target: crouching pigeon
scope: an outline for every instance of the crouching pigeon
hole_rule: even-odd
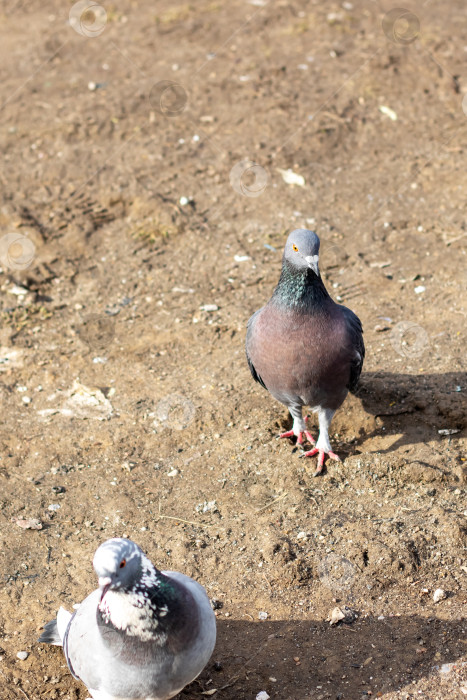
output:
[[[249,318],[246,341],[246,354],[252,376],[278,400],[288,407],[293,419],[293,428],[278,437],[297,437],[298,443],[302,444],[305,436],[311,444],[315,442],[307,427],[301,408],[308,406],[318,414],[319,436],[315,446],[302,456],[319,455],[315,476],[322,471],[326,453],[331,458],[339,461],[339,457],[331,450],[328,432],[333,415],[343,402],[349,390],[355,390],[361,371],[365,352],[360,319],[350,310],[334,302],[329,295],[320,276],[318,264],[320,240],[314,232],[299,228],[290,234],[285,245],[280,278],[269,302]]]
[[[84,682],[93,698],[97,700],[169,700],[198,676],[209,660],[216,641],[216,622],[209,600],[203,587],[188,576],[175,572],[158,571],[135,543],[127,539],[115,538],[103,543],[96,551],[93,563],[100,587],[88,596],[73,615],[61,608],[56,619],[46,625],[39,641],[62,646],[68,666],[74,677]]]

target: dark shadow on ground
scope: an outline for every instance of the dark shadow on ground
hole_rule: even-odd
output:
[[[219,691],[212,696],[226,700],[251,700],[263,689],[275,700],[303,700],[307,698],[329,698],[345,700],[354,700],[377,695],[396,691],[412,684],[431,673],[447,678],[442,665],[456,663],[460,671],[452,675],[467,674],[467,664],[463,665],[461,659],[465,649],[465,621],[453,621],[404,615],[382,619],[371,617],[357,619],[353,624],[332,626],[326,621],[267,621],[259,622],[220,620],[218,624],[218,639],[215,651],[207,668],[198,679],[177,697],[186,700],[210,696],[200,694],[216,687]]]
[[[400,446],[421,443],[433,438],[443,440],[450,437],[438,434],[438,429],[459,430],[452,435],[460,436],[467,423],[467,372],[461,371],[441,374],[426,374],[414,375],[385,372],[364,372],[355,395],[361,400],[364,411],[379,419],[377,428],[370,434],[365,434],[364,439],[370,438],[384,430],[386,435],[394,433],[403,434],[385,452],[393,451]],[[431,437],[427,439],[427,427]]]

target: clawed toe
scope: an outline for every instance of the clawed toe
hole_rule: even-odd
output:
[[[277,435],[276,437],[277,439],[288,438],[294,437],[294,431],[292,430],[282,433]]]
[[[301,454],[300,457],[311,457],[318,454],[318,461],[317,468],[313,476],[317,476],[322,473],[326,454],[332,459],[336,461],[341,461],[340,457],[335,453],[331,451],[326,452],[325,450],[314,447],[313,449],[308,451]]]
[[[307,430],[298,432],[298,436],[293,429],[276,435],[276,439],[288,438],[292,438],[296,435],[297,439],[297,444],[302,446],[306,438],[312,446],[315,442],[315,441],[311,433]]]

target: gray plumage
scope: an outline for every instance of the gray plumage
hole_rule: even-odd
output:
[[[62,645],[69,669],[75,678],[82,680],[95,700],[169,700],[198,676],[208,662],[214,648],[216,637],[216,621],[204,587],[182,573],[157,570],[137,545],[129,540],[117,538],[104,542],[96,552],[93,563],[99,582],[99,588],[89,595],[72,616],[61,607],[56,620],[46,624],[39,642]]]
[[[253,377],[279,401],[287,406],[293,418],[293,428],[280,437],[296,436],[301,445],[304,434],[312,444],[314,440],[301,413],[304,406],[309,406],[313,412],[317,412],[319,421],[319,437],[315,447],[303,456],[319,455],[316,475],[322,471],[325,454],[338,461],[338,457],[331,449],[328,433],[329,425],[336,410],[341,406],[349,391],[355,390],[362,368],[365,351],[360,320],[351,310],[333,301],[329,295],[320,276],[318,264],[320,242],[316,233],[299,228],[290,234],[285,245],[280,278],[269,302],[250,318],[247,326],[246,349],[247,359]]]

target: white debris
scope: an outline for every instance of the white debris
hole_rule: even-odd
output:
[[[433,595],[433,602],[438,603],[442,600],[446,599],[447,595],[446,591],[440,588],[439,588],[437,589],[436,589]]]
[[[331,625],[335,625],[336,624],[343,619],[345,619],[345,615],[341,609],[337,607],[331,611],[331,612],[327,619],[327,621],[329,621]]]
[[[256,696],[256,700],[268,700],[270,699],[270,695],[265,691],[260,691]]]
[[[305,185],[305,180],[303,176],[298,174],[294,172],[290,169],[284,170],[277,167],[277,171],[281,174],[283,179],[286,184],[295,185],[302,187],[306,186]]]
[[[48,506],[48,510],[52,512],[59,510],[61,508],[60,504],[51,504]]]
[[[258,619],[261,620],[266,620],[268,617],[268,613],[264,611],[260,611],[258,614]]]
[[[87,86],[90,91],[94,91],[97,89],[97,85],[96,82],[92,81],[89,81]]]
[[[24,353],[24,351],[16,348],[0,347],[0,372],[5,371],[12,368],[21,368],[23,365],[22,357]]]
[[[244,262],[250,260],[250,257],[246,255],[240,255],[236,254],[234,257],[235,262]]]
[[[179,202],[181,206],[186,206],[188,203],[189,205],[190,200],[188,197],[184,196],[182,196],[181,198],[180,196]]]
[[[195,507],[196,512],[200,512],[204,513],[209,512],[217,512],[218,510],[217,505],[215,500],[211,501],[204,501],[204,503],[197,504],[196,509]]]
[[[18,296],[23,296],[27,294],[28,294],[28,290],[22,287],[15,285],[13,285],[9,290],[8,288],[7,293]]]
[[[379,107],[379,111],[390,118],[392,121],[396,121],[398,118],[397,113],[393,110],[386,106],[382,105]]]
[[[343,606],[342,608],[336,607],[331,611],[326,619],[331,625],[335,625],[342,620],[349,624],[353,622],[358,618],[358,614],[347,606]]]
[[[460,429],[454,428],[450,429],[440,429],[438,430],[438,434],[443,435],[452,435],[457,433],[460,432]]]
[[[391,261],[375,261],[370,263],[370,267],[373,268],[379,268],[381,269],[387,267],[391,265]]]
[[[171,471],[167,473],[167,476],[172,477],[176,476],[179,473],[177,469],[172,469]]]
[[[13,522],[18,526],[23,529],[42,530],[42,524],[40,520],[32,518],[20,519],[22,518],[12,518]]]
[[[208,312],[216,311],[220,308],[215,304],[207,304],[200,306],[200,310],[202,310]]]
[[[439,668],[439,672],[443,674],[447,674],[451,672],[453,669],[455,665],[455,664],[451,662],[452,663],[448,663],[442,664]]]
[[[21,660],[25,660],[27,659],[29,655],[28,652],[24,651],[18,651],[16,657]]]
[[[423,293],[426,289],[426,287],[422,285],[420,285],[414,288],[414,292],[417,294],[419,294]]]
[[[90,388],[80,383],[79,380],[75,380],[72,387],[66,394],[67,398],[61,407],[38,410],[39,416],[46,417],[58,413],[70,418],[106,420],[110,418],[113,412],[112,404],[100,389],[96,387]]]

